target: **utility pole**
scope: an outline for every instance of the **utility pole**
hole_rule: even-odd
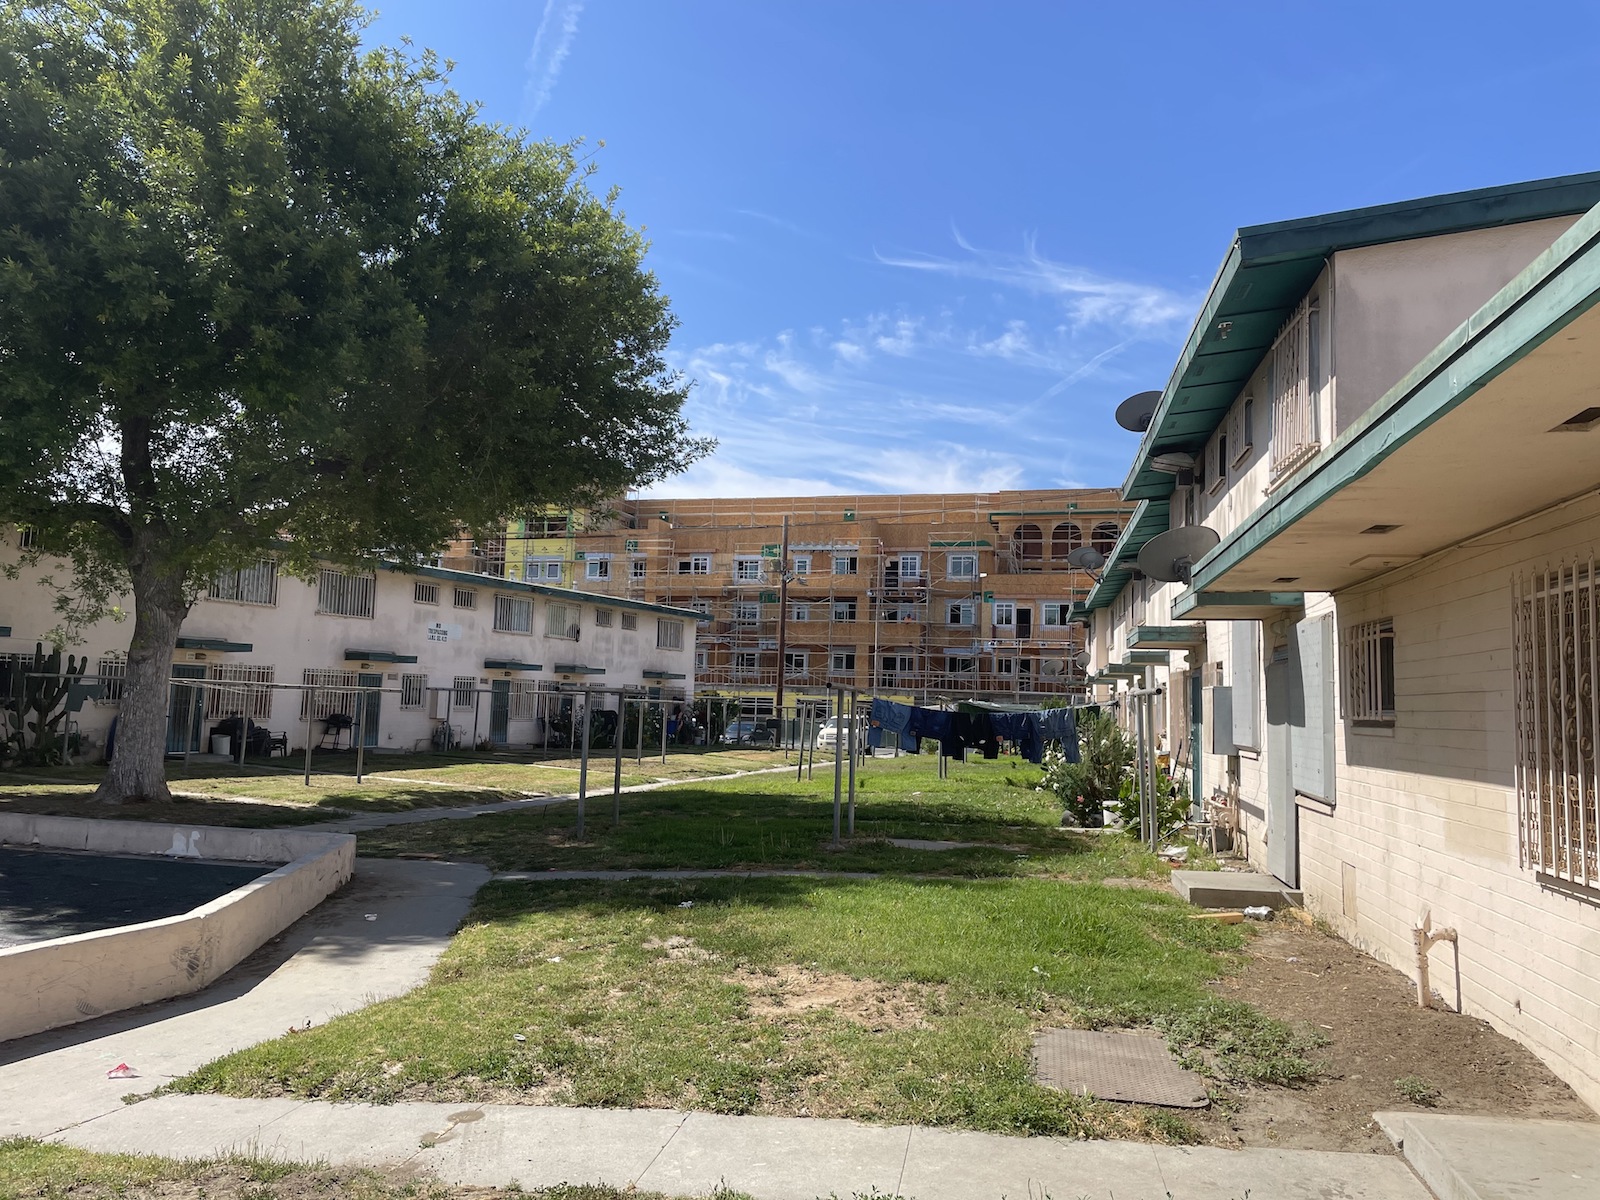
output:
[[[775,694],[775,716],[778,722],[779,737],[781,743],[786,670],[786,641],[788,614],[789,552],[789,514],[784,514],[782,521],[782,538],[779,563],[780,590],[777,647],[777,678]]]

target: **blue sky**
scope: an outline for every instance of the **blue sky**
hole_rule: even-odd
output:
[[[1130,392],[1163,386],[1207,286],[1237,226],[1599,167],[1591,82],[1600,63],[1600,8],[1573,4],[1123,4],[781,0],[394,0],[381,6],[372,41],[409,37],[455,61],[455,86],[494,118],[543,138],[600,140],[598,184],[621,186],[623,211],[653,239],[650,260],[681,321],[671,358],[696,383],[688,411],[696,430],[721,439],[716,455],[651,493],[688,496],[1119,485],[1137,439],[1115,428],[1111,411]]]

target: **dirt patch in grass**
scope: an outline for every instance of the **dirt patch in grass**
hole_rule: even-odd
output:
[[[923,990],[907,984],[894,985],[787,964],[765,970],[742,968],[724,978],[746,989],[750,1014],[761,1019],[785,1021],[815,1010],[825,1010],[842,1019],[875,1031],[928,1028]]]
[[[1427,1107],[1431,1111],[1591,1121],[1595,1115],[1529,1051],[1475,1018],[1417,1007],[1412,982],[1344,941],[1283,917],[1261,929],[1249,948],[1243,969],[1216,982],[1212,988],[1229,1001],[1241,1001],[1295,1026],[1318,1046],[1306,1052],[1321,1062],[1324,1070],[1307,1084],[1291,1087],[1245,1083],[1231,1083],[1219,1103],[1193,1118],[1207,1140],[1220,1144],[1393,1153],[1393,1146],[1371,1119],[1373,1111]]]

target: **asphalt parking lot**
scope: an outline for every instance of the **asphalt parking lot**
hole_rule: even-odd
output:
[[[0,847],[0,948],[182,914],[277,868],[269,864],[230,864],[47,851]]]

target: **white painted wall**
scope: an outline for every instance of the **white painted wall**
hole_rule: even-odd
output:
[[[399,571],[379,570],[372,618],[344,617],[317,612],[317,585],[280,574],[275,607],[200,598],[183,625],[183,635],[252,644],[250,652],[178,651],[177,663],[272,665],[277,683],[301,683],[306,668],[382,674],[384,688],[399,689],[401,674],[424,674],[429,688],[449,688],[455,675],[472,676],[486,693],[495,679],[536,681],[546,686],[664,688],[667,695],[693,695],[695,629],[694,617],[669,609],[634,610],[636,630],[622,628],[625,611],[616,598],[575,592],[556,598],[534,593],[524,585],[474,575],[424,580],[439,585],[439,604],[417,604],[414,589],[417,577]],[[0,626],[10,626],[11,636],[0,640],[0,653],[29,654],[60,622],[52,603],[68,573],[64,565],[45,562],[14,580],[0,577]],[[434,727],[431,696],[423,708],[402,709],[399,694],[385,694],[380,705],[379,748],[393,750],[425,749]],[[85,630],[66,652],[89,655],[91,675],[99,659],[125,652],[132,632],[131,602],[128,620],[104,620]],[[256,722],[289,735],[291,747],[304,747],[306,724],[297,693],[274,692],[271,717]],[[514,595],[534,601],[533,632],[527,635],[494,630],[495,595]],[[545,635],[547,606],[564,602],[581,607],[580,632],[577,641]],[[77,725],[92,742],[100,746],[117,706],[90,701],[77,717]],[[345,660],[347,648],[418,656],[416,665]],[[657,648],[657,621],[682,621],[682,649]],[[543,734],[534,720],[511,720],[508,744],[531,744]],[[450,720],[464,741],[474,733],[473,709],[452,708]],[[543,665],[540,673],[487,670],[485,660],[511,660]],[[482,695],[476,725],[479,737],[489,735],[490,700]],[[558,664],[602,668],[604,675],[557,674]],[[455,586],[476,594],[472,610],[453,606]],[[427,627],[440,621],[451,628],[448,642],[430,641]],[[647,669],[685,676],[683,680],[647,680]],[[597,624],[599,612],[610,613],[610,627]],[[321,722],[313,722],[312,739],[321,738]],[[614,709],[615,698],[600,703]],[[14,546],[15,530],[5,531]]]
[[[1334,435],[1348,427],[1443,340],[1577,221],[1575,215],[1342,251],[1334,255],[1332,294],[1335,394]]]

